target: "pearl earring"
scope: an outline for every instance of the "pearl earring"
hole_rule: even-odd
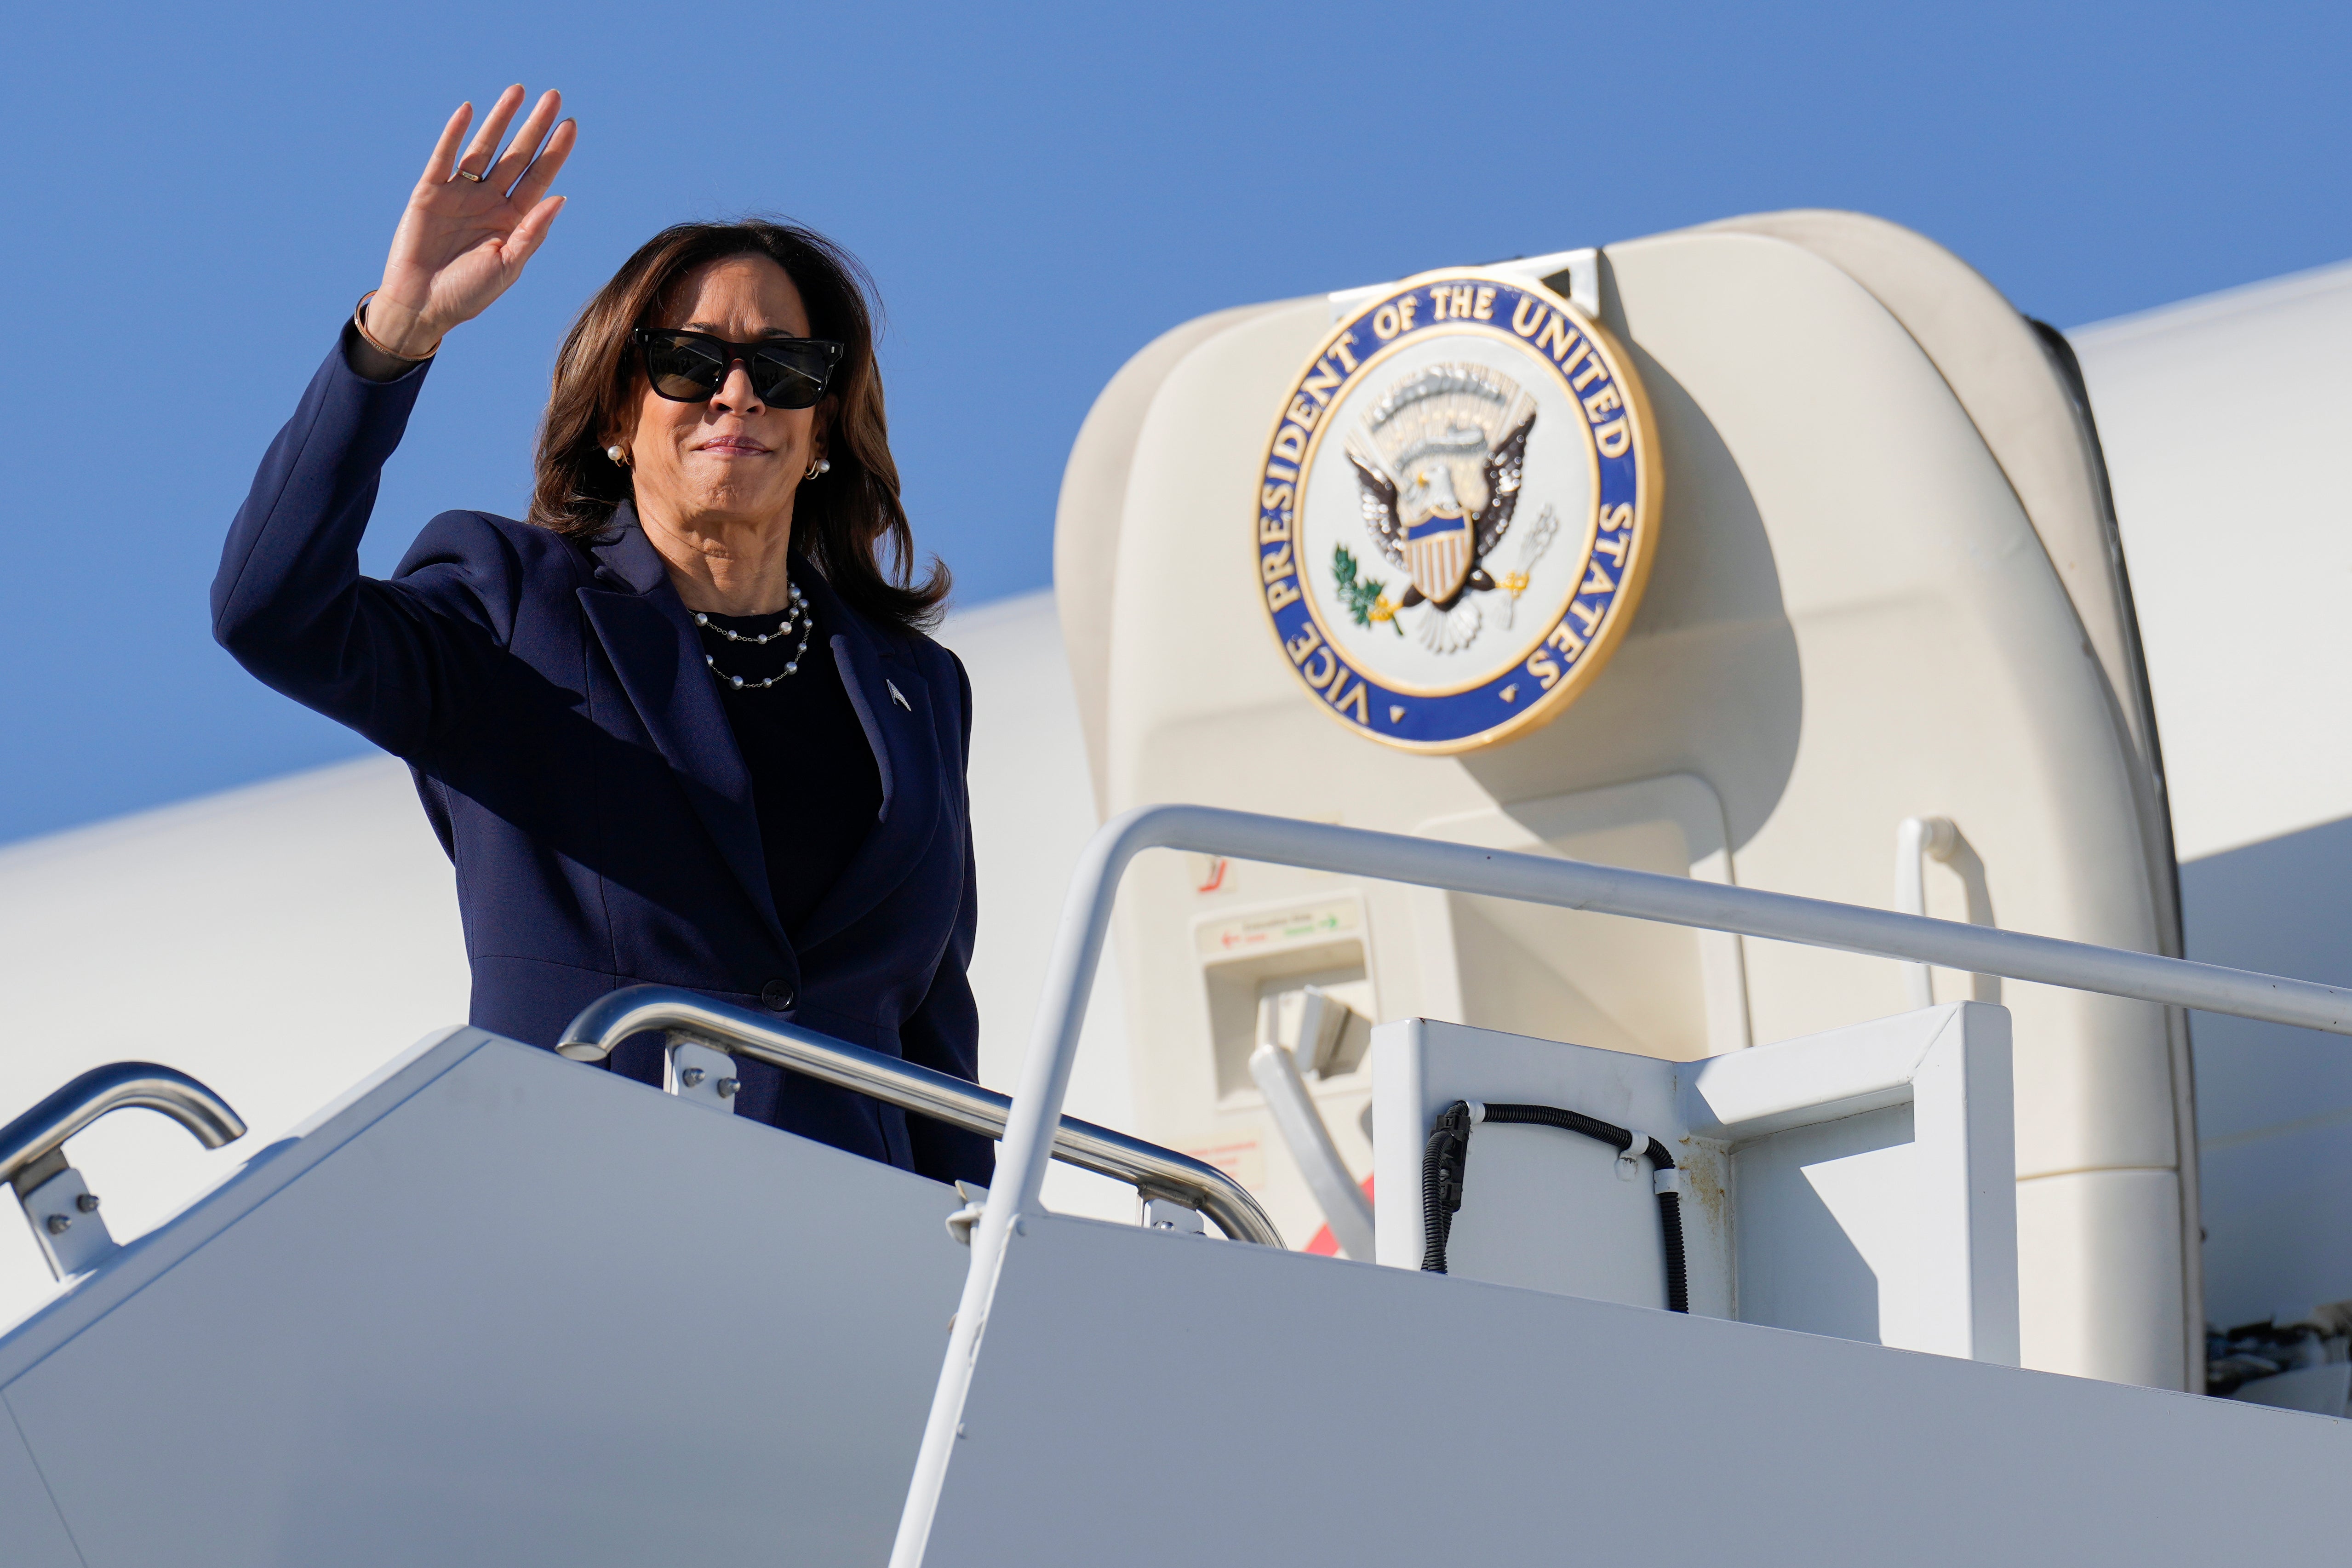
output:
[[[819,458],[814,461],[803,476],[804,479],[810,479],[828,472],[831,466],[828,458]]]
[[[613,444],[604,448],[607,458],[616,466],[625,468],[628,467],[626,455],[623,447],[617,444]]]

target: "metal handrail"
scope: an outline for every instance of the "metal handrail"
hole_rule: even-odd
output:
[[[138,1108],[158,1111],[182,1125],[207,1149],[219,1148],[247,1133],[247,1125],[226,1101],[203,1083],[174,1069],[145,1062],[117,1062],[82,1073],[0,1129],[0,1184],[14,1184],[93,1121],[119,1109]]]
[[[975,1240],[974,1289],[1003,1243],[1001,1221],[1036,1205],[1045,1163],[1041,1135],[1062,1104],[1119,880],[1135,855],[1154,847],[1185,850],[1796,942],[2352,1035],[2352,991],[2315,983],[1976,925],[1556,858],[1203,806],[1158,805],[1136,808],[1104,825],[1088,843],[1073,875],[1000,1163],[998,1187],[1013,1200],[982,1223],[989,1248]]]
[[[646,984],[614,992],[585,1007],[568,1026],[555,1049],[573,1060],[600,1060],[625,1037],[656,1030],[833,1084],[991,1138],[1002,1138],[1013,1108],[1011,1099],[971,1082],[720,1003],[680,988]],[[1061,1117],[1051,1157],[1129,1184],[1144,1195],[1170,1198],[1202,1213],[1231,1238],[1279,1247],[1285,1244],[1270,1218],[1247,1191],[1206,1163],[1075,1118]]]
[[[1966,890],[1968,923],[1985,926],[1995,925],[1985,867],[1981,858],[1953,820],[1944,816],[1906,817],[1899,823],[1897,833],[1895,908],[1903,913],[1925,915],[1924,867],[1929,858],[1950,867],[1959,877]],[[1905,963],[1907,996],[1914,1008],[1933,1005],[1932,965],[1916,962]],[[1973,999],[1996,1003],[2000,1000],[2000,979],[1994,974],[1971,975]]]
[[[998,1166],[997,1193],[975,1229],[969,1271],[890,1561],[893,1568],[919,1565],[955,1441],[981,1340],[1015,1217],[1036,1207],[1045,1163],[1045,1129],[1059,1115],[1119,882],[1133,857],[1150,848],[1170,848],[1785,941],[2352,1035],[2352,990],[1990,928],[1573,860],[1203,806],[1148,805],[1106,822],[1086,847],[1073,875]]]

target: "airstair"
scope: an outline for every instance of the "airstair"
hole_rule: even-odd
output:
[[[1060,1114],[1116,891],[1131,859],[1154,848],[1303,867],[2352,1034],[2352,997],[2333,988],[2112,949],[1579,861],[1200,807],[1130,811],[1097,835],[1071,891],[1020,1092],[1005,1098],[679,992],[625,991],[582,1016],[561,1048],[583,1058],[654,1028],[671,1042],[667,1095],[467,1027],[425,1040],[157,1228],[118,1247],[63,1149],[98,1114],[159,1108],[206,1140],[236,1136],[236,1112],[191,1079],[136,1063],[87,1076],[0,1131],[0,1163],[63,1279],[50,1300],[0,1339],[0,1553],[10,1565],[772,1563],[876,1563],[1532,1561],[1586,1555],[1823,1564],[2212,1561],[2247,1550],[2243,1511],[2214,1503],[2218,1476],[2263,1478],[2263,1556],[2320,1555],[2342,1535],[2333,1484],[2352,1457],[2346,1422],[2017,1367],[2016,1220],[2009,1011],[1990,1002],[1952,1002],[1814,1037],[1685,1063],[1414,1020],[1384,1026],[1372,1043],[1379,1186],[1377,1262],[1291,1253],[1247,1192],[1201,1162]],[[732,1117],[728,1068],[737,1056],[765,1060],[1003,1138],[992,1191],[959,1191]],[[1055,1157],[1133,1184],[1142,1225],[1057,1216],[1038,1197]],[[1465,1129],[1448,1200],[1433,1130]],[[1534,1126],[1492,1113],[1531,1102],[1574,1114]],[[1445,1274],[1427,1263],[1433,1222],[1451,1228]],[[1807,1174],[1834,1166],[1871,1175],[1839,1190]]]

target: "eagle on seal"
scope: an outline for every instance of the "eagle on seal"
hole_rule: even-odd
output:
[[[1510,380],[1481,365],[1435,365],[1411,377],[1382,400],[1364,421],[1361,438],[1347,443],[1346,455],[1359,480],[1361,514],[1382,555],[1410,579],[1398,608],[1429,604],[1422,628],[1423,641],[1443,653],[1465,646],[1476,635],[1481,617],[1465,595],[1499,587],[1482,563],[1511,528],[1520,490],[1528,442],[1537,415],[1532,401]]]

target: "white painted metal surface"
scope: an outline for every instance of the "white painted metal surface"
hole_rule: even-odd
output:
[[[89,1568],[87,1560],[77,1551],[37,1468],[13,1422],[0,1422],[0,1547],[5,1549],[9,1568]]]
[[[92,1564],[255,1565],[873,1563],[887,1550],[965,1257],[941,1224],[961,1201],[951,1189],[490,1037],[464,1029],[420,1047],[297,1139],[259,1150],[230,1182],[119,1254],[0,1342],[0,1503],[26,1491],[7,1444],[20,1432],[85,1561]]]
[[[2331,1561],[2341,1550],[2340,1477],[2352,1462],[2352,1423],[1591,1300],[1037,1215],[1013,1240],[925,1568],[1004,1563],[1188,1567],[1216,1562],[1394,1563],[1691,1561],[1812,1568],[2236,1562],[2257,1542],[2263,1559]],[[1169,1508],[1139,1497],[1138,1469],[1182,1475],[1201,1504]],[[2262,1476],[2261,1520],[2215,1502],[2214,1476]],[[1164,1472],[1140,1455],[1137,1434],[1174,1460]]]
[[[1729,1143],[1734,1156],[1741,1321],[1822,1331],[1832,1269],[1850,1281],[1849,1300],[1866,1304],[1854,1323],[1880,1343],[2013,1366],[2021,1357],[2011,1040],[2008,1011],[1984,1003],[1950,1004],[1700,1064],[1682,1093],[1685,1121],[1699,1138]],[[1818,1221],[1825,1212],[1840,1235]]]
[[[1695,1063],[1676,1063],[1417,1019],[1383,1026],[1375,1037],[1375,1098],[1381,1189],[1404,1196],[1380,1208],[1381,1262],[1418,1268],[1426,1241],[1419,1198],[1422,1148],[1439,1111],[1457,1100],[1547,1105],[1578,1111],[1659,1138],[1690,1178],[1681,1210],[1691,1310],[1706,1315],[2014,1365],[2019,1360],[2014,1166],[2008,1014],[1986,1004],[1950,1004]],[[1546,1127],[1486,1122],[1476,1127],[1466,1163],[1465,1200],[1449,1241],[1451,1274],[1651,1308],[1667,1304],[1658,1213],[1647,1182],[1632,1183],[1609,1147]]]
[[[2352,574],[2352,492],[2345,482],[2346,432],[2352,410],[2352,263],[2264,282],[2069,331],[2084,373],[2112,480],[2161,730],[2179,856],[2185,863],[2352,816],[2352,730],[2324,719],[2352,703],[2352,626],[2342,613],[2342,586]],[[2225,410],[2213,400],[2218,386],[2230,388]]]
[[[2110,472],[2164,741],[2189,956],[2352,983],[2352,622],[2341,606],[2352,573],[2352,490],[2344,480],[2345,437],[2352,421],[2352,266],[2338,265],[2074,331]],[[2352,1061],[2326,1038],[2276,1026],[2203,1015],[2194,1019],[2210,1320],[2225,1328],[2352,1297]]]
[[[1736,933],[1639,924],[1586,912],[1542,909],[1467,895],[1421,891],[1412,896],[1414,926],[1456,961],[1423,983],[1426,1015],[1548,1037],[1676,1058],[1720,1055],[1752,1044],[1745,944]],[[1712,787],[1695,774],[1680,773],[1435,817],[1414,825],[1413,832],[1431,838],[1675,874],[1719,886],[1735,883],[1722,802]]]

